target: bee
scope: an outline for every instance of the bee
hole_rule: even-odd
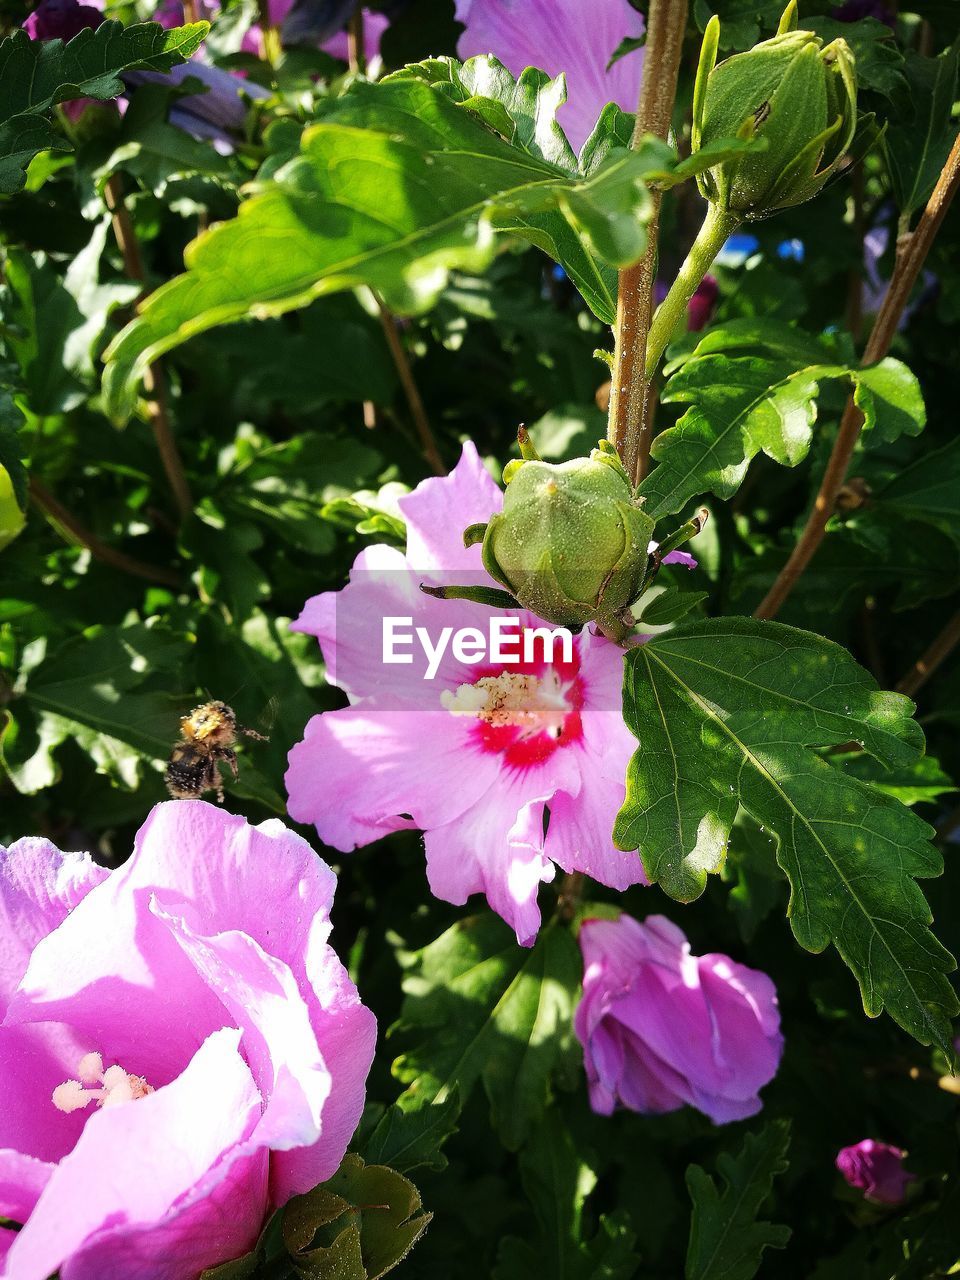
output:
[[[165,782],[170,795],[177,799],[198,798],[211,789],[216,790],[218,803],[223,803],[224,793],[218,762],[222,760],[228,763],[234,778],[238,776],[237,756],[233,748],[239,735],[262,741],[268,740],[265,736],[251,729],[239,726],[234,710],[223,701],[211,701],[196,707],[188,715],[181,718],[181,742],[174,744],[165,774]]]

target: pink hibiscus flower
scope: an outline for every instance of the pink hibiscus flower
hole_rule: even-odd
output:
[[[400,828],[423,828],[430,890],[438,897],[458,905],[477,892],[514,928],[521,944],[531,944],[540,926],[537,889],[560,868],[584,873],[617,890],[644,880],[639,856],[616,849],[610,840],[615,816],[624,798],[626,766],[635,744],[621,717],[622,649],[586,629],[573,638],[570,656],[555,651],[551,662],[538,644],[533,660],[466,662],[448,645],[429,679],[427,658],[412,651],[407,665],[385,664],[380,640],[384,617],[405,618],[437,638],[445,627],[489,630],[491,617],[518,618],[523,629],[549,625],[521,610],[493,610],[470,603],[425,597],[419,583],[442,585],[466,580],[494,585],[482,570],[479,546],[463,548],[463,527],[486,520],[502,506],[502,495],[469,442],[450,476],[426,481],[399,503],[407,523],[407,554],[379,544],[360,553],[346,588],[309,599],[295,627],[319,638],[330,681],[346,691],[351,706],[314,717],[291,754],[286,779],[291,817],[315,825],[324,842],[347,852]]]
[[[877,1204],[897,1206],[903,1203],[910,1183],[916,1180],[916,1175],[903,1168],[906,1152],[888,1143],[871,1139],[865,1139],[853,1145],[841,1149],[836,1158],[836,1167],[850,1186],[863,1191],[866,1199]]]
[[[592,131],[604,106],[611,101],[630,113],[637,109],[643,61],[641,49],[628,53],[608,67],[611,56],[625,38],[637,38],[644,33],[644,18],[625,0],[594,0],[587,6],[580,0],[456,0],[456,19],[466,26],[456,46],[461,59],[492,53],[516,77],[527,66],[539,67],[552,77],[566,74],[568,102],[558,110],[558,119],[574,149],[578,151]]]
[[[0,1274],[14,1280],[44,1280],[58,1270],[63,1280],[193,1280],[206,1268],[241,1255],[254,1244],[269,1210],[334,1174],[361,1114],[377,1029],[328,941],[335,877],[306,842],[275,820],[256,827],[199,800],[156,805],[138,834],[133,856],[110,874],[84,854],[63,854],[47,841],[27,838],[0,852],[0,1058],[5,1101],[0,1113],[0,1217],[23,1225],[19,1233],[0,1227]]]

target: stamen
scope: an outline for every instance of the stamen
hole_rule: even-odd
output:
[[[454,693],[446,689],[441,694],[441,705],[452,715],[478,718],[496,728],[515,727],[530,733],[545,732],[558,738],[570,708],[557,674],[553,672],[542,679],[532,675],[513,672],[504,672],[495,677],[482,677],[473,684],[461,684]]]
[[[68,1114],[85,1107],[94,1102],[101,1107],[111,1107],[147,1096],[154,1091],[144,1078],[127,1073],[122,1066],[116,1064],[104,1070],[102,1057],[98,1052],[84,1054],[78,1064],[78,1080],[69,1080],[55,1087],[52,1096],[52,1102],[57,1109]]]

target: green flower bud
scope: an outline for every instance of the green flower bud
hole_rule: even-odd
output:
[[[610,633],[623,629],[616,616],[637,598],[648,567],[648,548],[655,522],[643,511],[615,450],[604,441],[589,457],[552,465],[535,458],[508,464],[503,512],[467,532],[467,541],[483,540],[483,562],[488,572],[526,608],[557,625],[580,626],[593,620]]]
[[[857,115],[854,58],[849,46],[840,38],[826,46],[813,32],[796,30],[796,3],[791,0],[775,37],[716,64],[720,20],[712,18],[705,33],[694,93],[692,151],[731,137],[762,138],[766,146],[723,160],[697,178],[702,194],[715,205],[739,217],[754,220],[813,198],[837,169],[855,134]]]

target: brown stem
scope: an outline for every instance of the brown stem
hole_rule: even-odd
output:
[[[926,682],[960,642],[960,612],[957,612],[951,619],[909,670],[896,685],[897,691],[912,697]]]
[[[424,456],[436,475],[447,475],[447,469],[442,459],[419,392],[405,348],[401,340],[396,319],[393,314],[379,297],[375,295],[382,327],[419,437]]]
[[[960,184],[960,140],[958,136],[916,228],[899,237],[893,274],[861,361],[862,366],[872,365],[886,355],[910,296],[935,237]],[[851,395],[847,401],[836,440],[811,512],[795,547],[766,596],[753,614],[758,618],[769,619],[775,617],[823,540],[828,522],[835,508],[864,420]]]
[[[611,387],[608,439],[615,445],[628,472],[638,481],[647,471],[651,438],[650,414],[645,408],[648,398],[648,380],[645,373],[645,354],[652,313],[661,193],[651,189],[652,212],[647,231],[647,248],[639,262],[619,272],[617,312],[614,327],[615,350]],[[688,0],[650,0],[645,47],[643,78],[632,141],[634,148],[647,133],[666,140],[672,116],[683,41],[686,29]]]
[[[163,467],[172,491],[181,520],[188,518],[193,510],[193,499],[169,418],[165,379],[160,364],[154,363],[148,369],[143,382],[148,396],[148,413],[151,427]],[[146,273],[138,237],[125,204],[119,176],[113,173],[105,184],[104,196],[107,207],[111,214],[113,231],[123,259],[125,272],[129,278],[142,286],[146,285]],[[141,302],[148,292],[144,286],[136,302]]]
[[[587,883],[586,875],[581,872],[570,872],[565,874],[560,886],[558,894],[558,911],[561,919],[568,921],[574,917],[582,899]]]
[[[176,588],[180,585],[179,577],[170,570],[141,561],[111,547],[89,530],[54,497],[36,477],[31,477],[29,483],[29,494],[34,503],[45,515],[74,541],[88,550],[91,556],[105,564],[137,577]]]
[[[351,71],[360,74],[365,73],[366,67],[364,28],[364,20],[361,4],[358,2],[349,20],[347,28],[348,62]]]

